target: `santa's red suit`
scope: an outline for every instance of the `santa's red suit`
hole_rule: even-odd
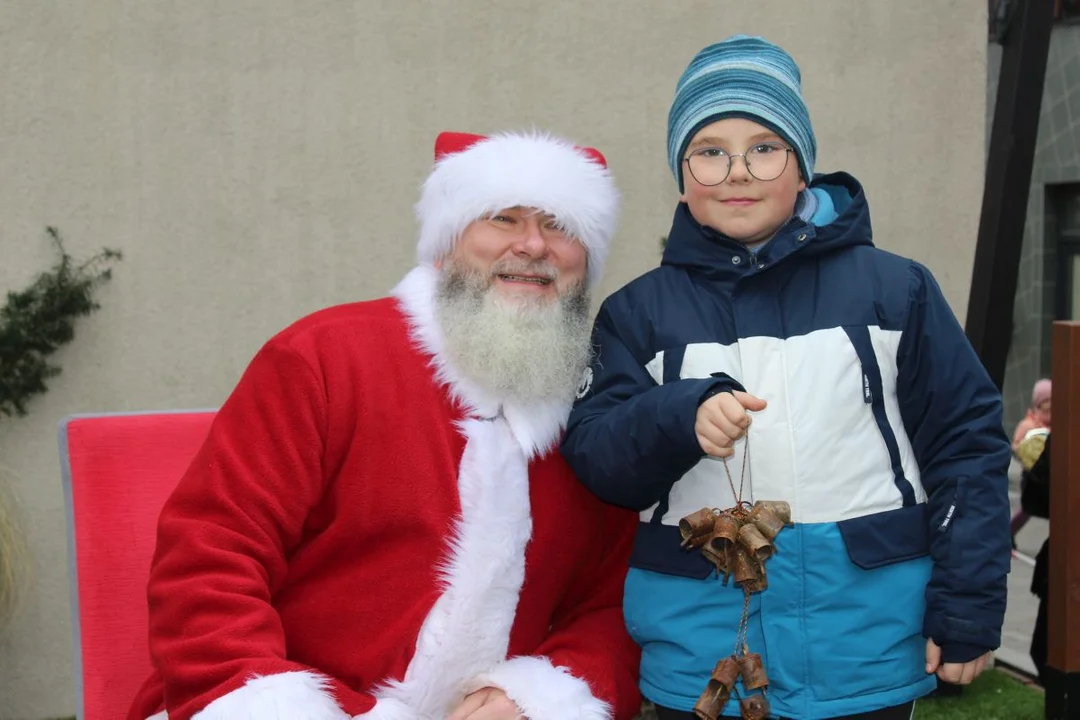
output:
[[[622,589],[636,515],[600,503],[577,482],[555,448],[568,410],[566,399],[522,406],[490,396],[449,364],[434,313],[437,269],[423,263],[401,282],[392,298],[331,308],[297,322],[262,348],[217,416],[204,446],[163,510],[149,585],[150,647],[156,669],[134,701],[129,720],[157,717],[173,720],[443,720],[472,690],[501,687],[530,720],[630,718],[638,711],[637,649],[625,631],[621,610]]]

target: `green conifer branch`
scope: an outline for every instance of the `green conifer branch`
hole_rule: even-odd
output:
[[[40,274],[25,290],[7,293],[6,303],[0,310],[0,414],[8,416],[25,415],[27,400],[47,390],[46,380],[60,373],[60,368],[48,362],[47,357],[73,338],[75,320],[96,311],[100,306],[93,300],[93,290],[111,277],[111,264],[123,257],[119,251],[106,248],[83,263],[77,265],[64,248],[62,237],[56,228],[48,227],[47,232],[52,239],[60,256],[56,264],[49,270]]]

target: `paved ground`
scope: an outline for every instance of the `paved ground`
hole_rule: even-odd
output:
[[[1033,674],[1035,670],[1029,655],[1030,638],[1037,611],[1038,600],[1030,591],[1033,558],[1048,535],[1048,521],[1033,517],[1017,535],[1018,552],[1014,556],[1008,584],[1008,602],[1002,636],[1002,646],[995,654],[1000,660],[1022,671]],[[1011,474],[1011,497],[1014,510],[1019,506],[1019,476],[1018,467],[1015,462]]]

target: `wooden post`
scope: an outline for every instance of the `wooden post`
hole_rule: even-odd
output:
[[[1080,322],[1054,322],[1052,341],[1053,418],[1050,483],[1051,496],[1048,619],[1048,657],[1045,717],[1054,720],[1080,717]]]
[[[1012,336],[1012,319],[1015,299],[1048,52],[1052,30],[1054,5],[1046,0],[1016,0],[1008,5],[1008,20],[1001,40],[1003,48],[988,154],[981,212],[965,328],[968,337],[996,386],[1003,388],[1007,356]]]

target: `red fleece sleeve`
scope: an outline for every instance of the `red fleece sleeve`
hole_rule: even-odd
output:
[[[287,556],[300,540],[306,517],[324,492],[323,451],[327,410],[324,386],[308,362],[278,341],[271,341],[259,352],[217,416],[206,441],[163,510],[158,527],[157,545],[148,584],[150,648],[154,664],[162,675],[169,720],[186,720],[221,697],[239,690],[251,677],[320,672],[286,660],[285,631],[270,600],[286,578]],[[318,689],[354,714],[372,708],[375,699],[356,693],[330,677]],[[303,713],[303,717],[334,717],[332,704],[324,712]]]

